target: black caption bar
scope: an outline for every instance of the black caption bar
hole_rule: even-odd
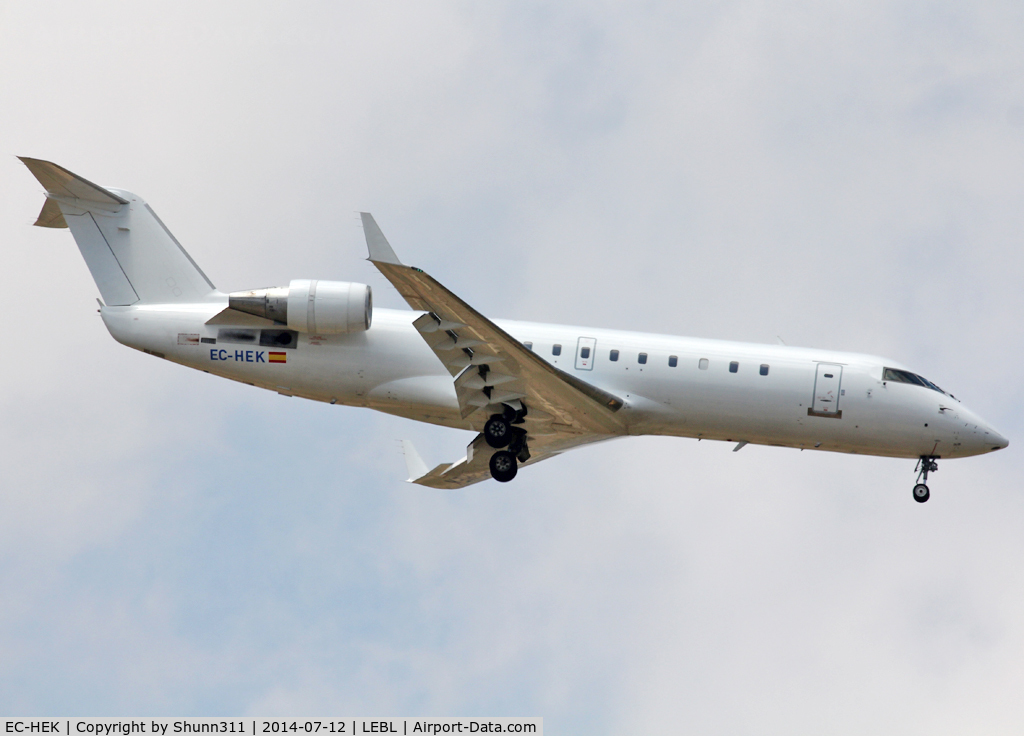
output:
[[[0,718],[0,735],[37,736],[43,734],[60,734],[64,736],[133,736],[140,733],[149,736],[166,736],[198,734],[217,734],[299,736],[307,734],[362,736],[366,734],[400,734],[404,736],[455,734],[520,734],[543,735],[543,717],[439,718],[270,718],[70,718],[57,718]]]

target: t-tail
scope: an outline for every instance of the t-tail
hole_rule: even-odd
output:
[[[100,187],[51,162],[25,157],[19,157],[46,190],[46,201],[35,224],[42,227],[69,228],[107,306],[124,306],[136,304],[191,303],[212,301],[224,298],[178,242],[147,203],[131,192]]]

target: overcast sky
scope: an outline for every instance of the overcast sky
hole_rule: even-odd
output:
[[[0,261],[8,322],[0,379],[0,713],[16,715],[542,715],[550,733],[1020,733],[1024,725],[1024,426],[1021,383],[1024,256],[1024,6],[1019,2],[866,2],[837,7],[812,2],[154,3],[4,1],[0,14]],[[405,306],[366,258],[357,211],[371,211],[403,260],[424,268],[488,316],[861,351],[888,355],[950,390],[1011,440],[1005,452],[940,464],[928,505],[913,503],[914,462],[674,439],[638,438],[582,449],[525,470],[514,483],[443,492],[408,485],[396,439],[413,438],[429,464],[461,458],[470,434],[265,392],[170,364],[116,344],[96,315],[96,289],[68,231],[30,228],[44,197],[16,154],[50,159],[99,184],[127,188],[145,198],[223,292],[319,278],[371,283],[378,306]]]

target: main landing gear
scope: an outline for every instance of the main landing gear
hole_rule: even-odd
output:
[[[511,422],[502,415],[496,414],[491,416],[485,424],[483,430],[485,440],[490,447],[498,449],[503,448],[509,445],[512,439],[513,429]]]
[[[938,468],[937,463],[938,456],[930,456],[926,455],[920,457],[918,464],[915,470],[918,470],[918,481],[913,490],[914,500],[919,503],[923,503],[928,501],[930,497],[930,491],[926,484],[929,472],[937,472]]]
[[[500,482],[509,482],[517,475],[517,461],[515,456],[511,452],[504,450],[499,450],[492,455],[489,463],[490,471],[494,479]]]
[[[527,432],[514,424],[522,422],[522,418],[525,414],[525,409],[518,411],[506,406],[505,413],[492,415],[485,424],[483,430],[484,439],[489,446],[498,450],[491,457],[489,466],[492,477],[499,482],[509,482],[516,476],[518,462],[525,462],[531,457],[527,445]]]

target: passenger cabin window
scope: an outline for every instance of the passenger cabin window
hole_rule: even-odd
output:
[[[646,364],[648,356],[647,353],[640,353],[638,356],[638,363],[642,364]]]
[[[769,373],[769,365],[767,364],[761,364],[760,367],[760,375],[763,376],[767,376]]]
[[[552,355],[556,356],[560,356],[562,347],[560,344],[555,344],[552,348]]]
[[[581,359],[587,359],[590,357],[591,347],[582,347],[580,353]]]
[[[611,350],[609,354],[609,359],[612,363],[618,361],[619,357],[619,350]]]
[[[533,349],[533,343],[529,341],[527,341],[522,344],[526,347],[526,348],[532,351]]]
[[[737,373],[738,371],[739,363],[735,361],[731,361],[729,365],[729,372],[733,373]]]
[[[677,367],[678,363],[678,357],[674,355],[670,356],[669,355],[668,364],[671,367]]]
[[[701,358],[699,361],[698,366],[700,370],[708,370],[709,361],[705,358]]]
[[[920,376],[904,370],[889,368],[884,368],[883,373],[883,380],[911,384],[926,387],[941,393],[945,394],[947,393],[935,384]]]

